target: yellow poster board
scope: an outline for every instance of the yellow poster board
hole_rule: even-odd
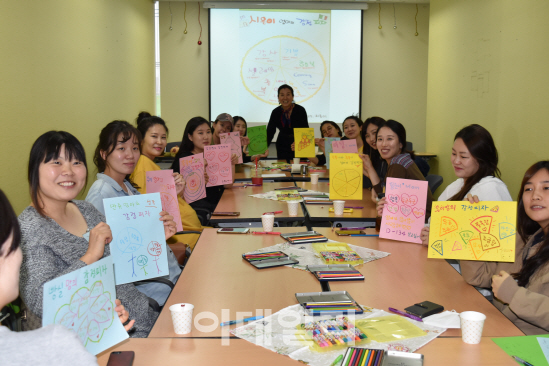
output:
[[[294,128],[295,153],[295,157],[305,157],[303,158],[315,157],[315,147],[314,128]]]
[[[329,196],[331,200],[362,200],[363,194],[362,182],[363,180],[363,166],[362,161],[358,154],[344,153],[332,153],[330,156],[330,177]]]
[[[514,262],[515,258],[516,223],[517,202],[488,201],[472,204],[466,201],[436,201],[432,205],[428,252],[428,258],[438,258],[485,261]]]

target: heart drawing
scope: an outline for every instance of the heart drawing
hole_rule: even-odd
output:
[[[407,205],[414,206],[418,201],[418,197],[414,195],[409,195],[405,193],[403,194],[402,195],[402,203]]]
[[[394,214],[396,214],[398,212],[399,206],[395,204],[396,205],[392,205],[388,203],[387,202],[387,206],[386,206],[388,211]]]
[[[217,163],[213,163],[209,165],[208,165],[207,169],[210,173],[214,174],[218,171],[219,167],[219,164]]]
[[[224,162],[229,158],[229,154],[227,153],[220,153],[219,155],[219,159],[223,162]]]
[[[398,195],[393,194],[389,194],[387,197],[387,198],[391,203],[395,204],[399,202],[399,198]]]
[[[209,160],[210,160],[214,159],[215,155],[215,152],[213,151],[209,151],[211,152],[206,153],[206,159]]]
[[[220,169],[220,173],[219,174],[224,177],[227,177],[230,173],[230,169],[228,167],[224,167]]]
[[[207,182],[211,185],[213,185],[217,184],[218,180],[218,176],[213,176],[209,178],[209,182]]]
[[[412,212],[412,208],[411,207],[406,205],[402,205],[400,208],[401,211],[403,215],[408,216]]]
[[[423,209],[419,209],[414,207],[412,210],[413,215],[417,218],[418,218],[425,215],[425,210]]]

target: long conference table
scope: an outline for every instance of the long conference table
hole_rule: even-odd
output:
[[[240,325],[220,327],[219,322],[255,315],[273,313],[296,303],[295,292],[322,292],[320,284],[311,273],[297,269],[282,267],[258,270],[242,259],[243,253],[285,242],[278,235],[256,235],[218,234],[217,229],[209,228],[204,230],[182,274],[147,339],[129,339],[98,355],[98,364],[106,365],[110,352],[132,350],[136,354],[134,365],[153,365],[173,362],[206,365],[214,364],[237,365],[257,363],[263,365],[298,365],[296,361],[232,336],[228,331]],[[331,291],[348,291],[355,300],[364,305],[384,310],[390,307],[401,309],[418,302],[428,300],[443,305],[445,309],[459,312],[472,310],[484,313],[487,317],[484,325],[483,338],[479,345],[468,345],[462,342],[460,329],[450,329],[417,351],[425,356],[424,365],[516,365],[512,358],[491,341],[490,337],[522,336],[522,332],[457,273],[445,260],[427,259],[427,248],[420,245],[370,237],[339,237],[328,227],[279,227],[274,230],[285,233],[314,229],[331,239],[391,253],[388,257],[360,265],[356,268],[365,276],[366,281],[348,282],[330,282]],[[241,214],[250,218],[261,211],[273,210],[270,205],[277,204],[285,209],[285,203],[248,197],[255,189],[268,190],[271,183],[265,183],[263,187],[235,188],[226,190],[224,194],[236,203],[230,211],[236,211],[237,203]],[[186,335],[174,334],[169,305],[185,302],[195,305],[193,316],[200,326]],[[302,213],[306,216],[314,211],[302,204]],[[325,219],[338,220],[327,215],[316,215]],[[362,199],[365,208],[369,200],[369,196]],[[305,188],[309,182],[297,182]],[[222,206],[224,210],[229,210],[230,206]],[[374,229],[367,229],[367,233],[373,233]]]

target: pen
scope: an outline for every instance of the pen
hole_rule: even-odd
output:
[[[351,234],[348,236],[355,237],[379,237],[379,234]]]
[[[220,326],[223,326],[235,324],[243,322],[247,322],[256,320],[264,318],[264,316],[255,316],[257,317],[253,317],[237,320],[233,320],[225,322],[220,323]]]
[[[532,364],[516,356],[512,356],[517,362],[521,363],[526,366],[533,366]]]
[[[393,308],[389,307],[389,311],[393,312],[398,314],[412,319],[418,321],[423,322],[423,320],[422,319],[418,317],[404,312]]]
[[[344,355],[339,355],[331,365],[331,366],[335,366],[338,365],[341,360],[342,360],[343,356]]]
[[[342,230],[364,230],[367,228],[365,227],[342,227],[338,229]]]
[[[281,232],[267,232],[253,231],[252,234],[255,235],[267,234],[270,235],[281,235]]]
[[[360,209],[363,209],[363,206],[356,206],[358,207],[350,206],[344,206],[344,208]]]
[[[272,212],[267,212],[263,213],[263,215],[272,214],[279,214],[284,212],[282,211],[276,211]]]

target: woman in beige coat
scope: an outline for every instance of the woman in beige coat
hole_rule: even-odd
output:
[[[492,287],[495,296],[494,305],[527,335],[544,334],[549,332],[549,202],[549,161],[540,161],[529,168],[523,178],[518,198],[517,234],[515,257],[515,263],[468,261],[461,261],[461,268],[464,279],[472,285],[483,287]]]

